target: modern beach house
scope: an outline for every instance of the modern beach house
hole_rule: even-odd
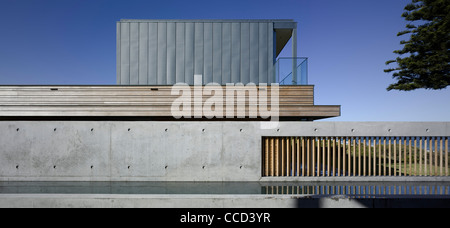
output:
[[[450,123],[322,122],[316,120],[341,116],[341,105],[316,105],[314,101],[314,85],[308,84],[308,59],[297,55],[297,22],[290,20],[144,20],[123,19],[117,22],[117,85],[91,86],[68,85],[58,86],[0,86],[0,206],[11,205],[11,196],[17,206],[51,205],[56,206],[79,205],[88,202],[94,205],[127,206],[175,206],[288,207],[301,205],[301,194],[342,195],[359,195],[354,191],[332,185],[317,189],[315,185],[302,186],[303,181],[365,181],[430,180],[443,182],[438,189],[448,195],[449,168],[448,143]],[[2,191],[38,189],[48,190],[52,186],[75,182],[88,187],[100,183],[116,183],[107,186],[129,183],[146,183],[146,191],[159,193],[172,192],[171,183],[183,183],[182,186],[218,186],[219,192],[249,194],[238,202],[227,196],[211,195],[203,197],[181,195],[161,198],[146,195],[138,202],[113,195],[91,198],[87,195],[78,195],[72,200],[62,195],[48,198],[32,195],[4,195]],[[300,195],[297,200],[289,197],[265,198],[259,195],[284,193]],[[360,185],[368,194],[377,195],[386,185],[376,188]],[[32,188],[37,183],[51,183]],[[284,50],[292,56],[282,57]]]
[[[172,86],[178,83],[184,83],[188,85],[194,85],[194,75],[202,75],[199,85],[207,85],[212,83],[224,86],[231,83],[247,85],[251,83],[255,85],[277,83],[281,84],[280,91],[281,118],[309,120],[340,116],[340,106],[320,106],[314,105],[314,86],[308,85],[307,64],[307,58],[297,58],[297,23],[292,20],[122,20],[117,23],[117,85],[139,85]],[[291,39],[292,58],[277,58]]]

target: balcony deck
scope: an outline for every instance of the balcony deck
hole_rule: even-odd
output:
[[[61,119],[72,118],[76,119],[87,118],[101,118],[110,119],[114,118],[159,119],[174,119],[171,110],[173,102],[180,98],[179,92],[172,96],[172,86],[0,86],[0,119],[23,119],[38,118],[47,119],[52,118]],[[280,120],[312,120],[340,116],[340,106],[320,106],[314,105],[314,86],[279,86],[279,114]],[[267,92],[261,87],[256,86],[256,93],[250,93],[247,87],[237,88],[236,91],[245,90],[246,97],[245,106],[246,114],[244,120],[261,120],[261,118],[250,118],[248,110],[255,106],[260,110],[259,105],[254,102],[249,102],[249,98],[256,99],[255,94],[258,96],[267,94],[268,107],[271,107],[271,87],[267,86]],[[202,99],[203,103],[214,96],[205,94],[205,86],[201,86],[203,93],[196,91],[197,87],[191,86],[191,101]],[[215,118],[215,120],[225,120],[226,95],[225,87],[207,87],[212,90],[222,89],[223,94],[218,96],[223,98],[223,118]],[[192,105],[192,113],[198,112],[198,106]],[[237,107],[237,99],[234,99],[234,106]],[[235,121],[237,118],[236,107],[235,109]],[[204,111],[203,118],[208,114]]]

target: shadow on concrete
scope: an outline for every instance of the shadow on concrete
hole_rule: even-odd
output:
[[[349,198],[344,196],[322,197],[313,197],[299,198],[297,201],[297,207],[300,208],[450,208],[450,198],[444,198],[440,199],[438,198],[425,197],[419,198],[373,198],[359,199]]]

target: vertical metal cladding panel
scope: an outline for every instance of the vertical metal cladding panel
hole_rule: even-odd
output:
[[[185,81],[185,39],[186,41],[185,30],[186,26],[185,23],[176,23],[176,79],[175,83],[184,83]]]
[[[195,23],[195,40],[194,57],[195,55],[194,62],[194,74],[203,74],[203,67],[204,63],[203,59],[204,53],[204,28],[203,23]]]
[[[274,43],[273,22],[243,21],[153,21],[126,21],[117,23],[117,83],[124,85],[169,85],[181,82],[194,85],[194,73],[203,75],[203,84],[214,82],[222,84],[231,83],[274,83]]]
[[[210,83],[213,82],[213,24],[211,23],[204,23],[204,69],[203,74],[204,84]]]
[[[158,23],[158,32],[157,30],[158,38],[158,54],[157,63],[158,61],[157,68],[157,84],[160,85],[166,85],[167,83],[167,23]]]
[[[148,43],[148,71],[147,80],[149,85],[156,85],[157,83],[158,67],[157,68],[158,60],[158,24],[156,23],[148,23],[148,38],[149,36]]]
[[[190,84],[188,85],[193,85],[194,67],[194,60],[195,34],[195,24],[193,23],[186,23],[185,26],[185,78],[185,83]]]
[[[231,82],[231,49],[232,51],[231,44],[231,23],[223,23],[222,26],[222,75],[222,81],[217,83],[220,83],[224,85]]]
[[[139,83],[139,23],[130,23],[130,85],[138,85]]]
[[[259,83],[267,83],[268,81],[268,35],[267,37],[268,31],[268,23],[259,23],[259,54],[259,64],[258,62],[259,70]]]
[[[244,84],[244,85],[250,82],[250,23],[241,23],[241,48],[240,46],[241,54],[241,65],[240,78],[240,82]]]
[[[130,46],[129,35],[130,37],[129,30],[129,23],[121,23],[121,30],[120,43],[121,65],[120,78],[121,84],[128,85],[129,85],[130,81]]]
[[[175,84],[176,76],[176,24],[172,22],[168,23],[167,24],[167,66],[166,79],[166,83],[170,85]]]
[[[212,82],[221,84],[222,82],[222,30],[222,23],[213,23],[213,35],[212,39],[213,49],[213,67],[212,78]]]
[[[268,40],[268,78],[267,83],[274,83],[276,82],[275,77],[275,71],[274,66],[275,60],[274,62],[275,54],[275,50],[276,46],[274,42],[275,42],[274,31],[273,23],[268,23],[268,34],[267,32]]]
[[[231,82],[236,83],[241,81],[240,77],[241,73],[241,55],[240,51],[241,43],[241,24],[239,23],[232,23],[231,34],[232,41],[232,45],[231,50],[232,48],[231,55]]]
[[[116,76],[117,84],[121,85],[121,77],[120,79],[121,71],[121,44],[120,46],[121,38],[121,24],[119,21],[116,25]]]
[[[148,37],[149,33],[148,28],[148,23],[139,23],[139,85],[147,85],[148,83],[148,62],[149,64],[148,57],[148,46],[149,42]]]
[[[250,80],[249,82],[257,84],[259,83],[259,31],[259,24],[257,23],[250,23],[250,49],[249,47],[250,53],[250,70],[249,77],[250,75]]]

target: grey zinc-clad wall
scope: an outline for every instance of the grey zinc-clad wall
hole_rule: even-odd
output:
[[[193,86],[195,74],[203,74],[203,84],[214,82],[223,85],[227,83],[274,83],[274,21],[268,20],[247,20],[243,21],[237,20],[189,20],[185,21],[173,20],[122,20],[117,23],[117,85],[172,85],[181,81]]]

